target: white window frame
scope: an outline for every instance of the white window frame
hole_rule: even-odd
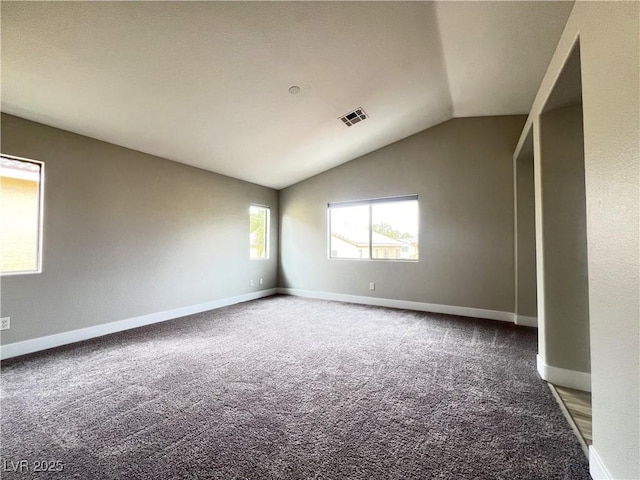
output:
[[[36,269],[32,270],[13,272],[4,272],[0,271],[0,277],[19,275],[40,274],[43,270],[43,248],[44,226],[44,195],[45,173],[45,163],[37,160],[0,153],[0,157],[14,160],[36,164],[40,166],[39,192],[38,209],[38,229],[37,262]]]
[[[265,209],[266,213],[265,238],[265,257],[251,257],[250,255],[250,260],[257,261],[262,261],[270,259],[270,230],[271,226],[270,213],[270,206],[255,203],[251,203],[249,211],[250,211],[251,207],[255,207]]]
[[[415,259],[391,258],[373,258],[373,217],[372,210],[374,204],[413,201],[418,201],[418,194],[406,194],[394,196],[350,201],[328,202],[327,207],[327,255],[329,260],[366,261],[401,262],[417,263],[420,259],[420,255]],[[369,212],[369,256],[360,258],[336,257],[332,257],[331,244],[331,214],[332,208],[359,206],[367,205]],[[418,250],[419,244],[420,218],[418,214],[417,224],[418,234]]]

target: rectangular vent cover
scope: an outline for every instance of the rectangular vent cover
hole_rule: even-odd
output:
[[[339,118],[343,123],[349,127],[359,122],[368,118],[368,116],[364,110],[360,107],[355,110],[344,115]]]

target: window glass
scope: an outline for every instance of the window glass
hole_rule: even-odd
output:
[[[372,258],[376,259],[380,258],[408,260],[418,260],[418,203],[416,199],[410,201],[383,203],[376,203],[372,205]]]
[[[417,195],[406,196],[329,204],[329,245],[330,258],[391,260],[418,261],[418,202]]]
[[[256,205],[251,205],[249,210],[250,222],[250,259],[265,259],[269,258],[269,243],[268,245],[269,232],[270,208]]]
[[[335,207],[330,210],[330,244],[330,248],[332,252],[332,258],[369,258],[370,254],[369,221],[369,205]]]
[[[0,156],[0,273],[5,274],[32,273],[41,271],[40,247],[41,239],[41,204],[43,163],[25,160],[7,156]]]

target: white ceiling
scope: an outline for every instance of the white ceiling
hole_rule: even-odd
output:
[[[457,116],[527,114],[572,6],[570,2],[2,2],[2,111],[120,145],[270,187],[284,187]],[[336,117],[362,106],[371,118],[348,128]],[[287,93],[291,84],[302,87],[298,96]]]

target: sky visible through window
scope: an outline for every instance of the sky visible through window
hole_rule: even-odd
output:
[[[418,200],[412,200],[414,201],[375,204],[372,211],[373,215],[372,222],[373,225],[381,224],[385,223],[393,226],[394,230],[400,231],[402,234],[406,233],[417,239],[418,235]]]

